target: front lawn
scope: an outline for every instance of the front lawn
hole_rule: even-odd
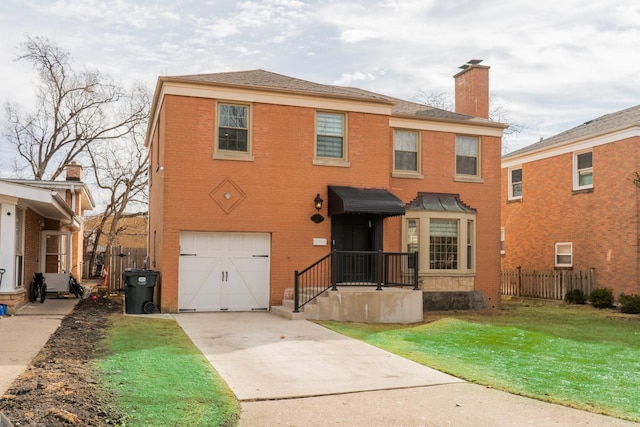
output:
[[[326,326],[341,333],[364,341],[417,362],[472,382],[530,397],[640,422],[640,316],[621,315],[612,310],[598,310],[588,306],[562,305],[532,305],[527,303],[505,302],[499,314],[473,312],[427,315],[428,323],[417,325],[374,325],[321,322]]]
[[[206,359],[174,320],[140,317],[120,316],[115,319],[106,338],[107,354],[98,364],[104,378],[104,386],[115,395],[118,409],[127,415],[126,426],[150,426],[155,425],[178,426],[236,426],[239,418],[239,406],[232,392]]]

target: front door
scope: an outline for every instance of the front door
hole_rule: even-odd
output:
[[[332,249],[339,251],[355,252],[351,254],[344,254],[338,257],[337,263],[338,267],[336,273],[338,282],[375,282],[375,256],[370,253],[382,250],[383,217],[377,215],[355,214],[332,215]]]
[[[40,269],[44,274],[48,292],[69,292],[69,281],[71,258],[71,232],[44,230],[41,235],[42,241],[41,246]]]

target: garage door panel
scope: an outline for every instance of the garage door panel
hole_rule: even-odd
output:
[[[237,296],[243,295],[246,300],[251,302],[252,308],[257,309],[264,309],[268,308],[269,298],[268,273],[265,277],[265,272],[269,273],[269,262],[268,258],[247,258],[238,257],[230,260],[230,277],[229,281],[230,287],[230,292]]]
[[[179,291],[179,310],[190,310],[215,311],[222,310],[244,310],[267,309],[269,302],[270,258],[270,235],[263,233],[182,232],[180,242],[180,258]]]
[[[214,310],[220,309],[221,305],[219,287],[221,280],[221,267],[219,258],[199,257],[182,257],[180,261],[180,269],[179,284],[188,284],[179,288],[179,298],[180,308],[205,310],[203,309]]]

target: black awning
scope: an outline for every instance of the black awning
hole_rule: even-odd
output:
[[[328,186],[328,209],[329,215],[348,214],[366,214],[388,216],[404,215],[405,211],[404,203],[394,195],[385,189],[363,188],[359,188],[340,186]]]
[[[476,209],[469,207],[461,201],[458,194],[438,193],[433,193],[419,192],[416,198],[407,204],[407,210],[447,211],[452,212],[476,213]]]

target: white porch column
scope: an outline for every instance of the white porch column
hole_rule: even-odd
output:
[[[15,245],[16,233],[15,231],[16,205],[2,200],[0,200],[0,268],[6,269],[2,278],[2,282],[0,286],[0,293],[9,292],[14,292],[15,274]]]

